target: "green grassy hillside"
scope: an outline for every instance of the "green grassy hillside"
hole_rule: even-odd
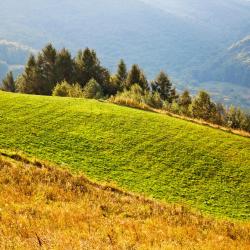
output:
[[[90,178],[100,181],[110,181],[128,190],[145,194],[152,197],[172,202],[184,202],[202,210],[219,216],[241,219],[249,219],[250,167],[250,139],[163,115],[113,105],[92,100],[46,97],[4,93],[0,91],[0,148],[6,148],[19,150],[36,157],[63,165],[77,171],[82,171]]]

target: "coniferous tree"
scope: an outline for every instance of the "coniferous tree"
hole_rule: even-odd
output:
[[[121,59],[118,65],[118,68],[116,76],[117,76],[118,80],[122,83],[124,83],[126,81],[128,73],[127,72],[127,67],[123,59]]]
[[[99,59],[98,59],[95,51],[88,48],[87,47],[84,51],[80,50],[77,55],[75,59],[75,71],[76,77],[75,81],[79,82],[83,87],[92,79],[93,79],[100,83],[104,90],[108,91],[110,76],[109,71],[103,67],[101,65]]]
[[[8,72],[10,73],[7,73],[6,77],[3,79],[2,84],[3,85],[2,89],[5,91],[11,92],[15,92],[16,91],[16,87],[12,71]]]
[[[161,71],[156,78],[154,82],[153,80],[152,86],[152,90],[155,91],[159,92],[160,95],[162,99],[167,101],[170,102],[171,102],[171,92],[172,84],[168,76],[165,72]]]
[[[148,84],[147,79],[144,73],[139,67],[138,65],[134,64],[133,66],[132,64],[131,70],[129,72],[127,76],[126,83],[126,88],[129,89],[132,85],[137,84],[144,90],[147,90],[148,88]]]
[[[227,113],[227,117],[228,125],[230,128],[237,129],[245,129],[246,125],[248,119],[246,114],[239,108],[237,108],[233,106],[231,106],[228,111]]]
[[[95,80],[96,76],[96,73],[97,69],[100,64],[100,63],[97,57],[96,58],[96,53],[88,48],[84,49],[86,50],[80,50],[78,53],[76,59],[75,57],[76,76],[76,81],[80,83],[83,86],[85,86],[87,82],[89,82],[93,77]]]
[[[128,73],[126,81],[126,88],[129,89],[132,85],[137,84],[139,84],[140,79],[141,71],[138,65],[134,64],[135,65],[132,65],[131,69]]]
[[[179,98],[178,103],[181,109],[181,112],[186,115],[190,114],[189,113],[189,106],[191,105],[192,101],[192,99],[188,90],[185,90]]]
[[[57,53],[56,64],[56,78],[57,82],[61,82],[61,81],[65,80],[69,83],[72,83],[73,81],[73,63],[70,52],[67,49],[63,48],[62,50]]]
[[[56,65],[57,53],[56,49],[51,45],[53,44],[48,44],[42,51],[39,58],[38,59],[38,68],[39,66],[43,79],[44,77],[44,83],[43,81],[44,86],[42,86],[42,93],[40,94],[50,95],[56,84],[58,82],[57,79]]]
[[[208,121],[212,121],[213,117],[215,117],[216,111],[216,107],[214,103],[212,102],[210,97],[208,93],[204,91],[200,91],[197,97],[193,100],[192,107],[192,113],[195,118],[199,118]]]
[[[177,103],[179,96],[176,90],[176,88],[172,88],[170,91],[170,95],[169,102],[171,103],[176,102]]]
[[[141,70],[140,75],[139,85],[140,85],[142,89],[147,91],[149,90],[149,86],[148,81],[144,72]]]
[[[18,91],[22,93],[33,94],[43,94],[44,90],[44,79],[40,68],[33,54],[29,58],[24,70],[23,74],[17,79],[16,83]]]
[[[213,120],[215,121],[213,122],[219,125],[226,125],[226,120],[227,116],[226,115],[226,111],[224,107],[221,103],[217,103],[216,106],[216,112],[215,116]]]
[[[121,91],[125,88],[126,84],[127,74],[128,76],[127,69],[126,65],[124,61],[124,60],[121,59],[118,65],[117,72],[113,77],[112,80],[113,84],[116,85],[118,90]]]

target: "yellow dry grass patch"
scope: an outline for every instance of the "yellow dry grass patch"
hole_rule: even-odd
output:
[[[226,221],[221,221],[205,217],[197,212],[193,212],[183,206],[161,204],[123,191],[112,187],[98,185],[81,176],[75,176],[64,170],[46,165],[36,161],[31,161],[15,155],[11,158],[0,156],[0,249],[226,249],[249,249],[250,243],[250,223],[238,223]]]

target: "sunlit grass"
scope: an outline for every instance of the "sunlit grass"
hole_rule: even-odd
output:
[[[31,161],[13,154],[12,158],[0,156],[0,249],[82,249],[212,249],[249,249],[250,241],[250,223],[236,223],[208,218],[183,206],[161,204],[155,201],[134,195],[112,187],[102,186],[91,182],[83,176],[75,176],[64,170],[36,161]]]
[[[67,98],[46,97],[6,93],[0,92],[0,147],[19,150],[33,156],[65,166],[74,171],[83,173],[92,179],[112,183],[127,190],[170,202],[186,203],[204,211],[220,217],[227,217],[239,219],[249,219],[249,207],[250,151],[250,139],[246,138],[165,115],[128,108],[91,100]]]

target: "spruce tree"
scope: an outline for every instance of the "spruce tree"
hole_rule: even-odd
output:
[[[134,64],[135,65],[132,65],[131,69],[128,74],[126,81],[126,88],[129,89],[132,85],[137,84],[139,84],[141,73],[141,71],[138,65]]]
[[[17,79],[17,83],[16,84],[19,92],[23,93],[32,94],[42,94],[42,84],[43,86],[42,74],[35,58],[34,55],[30,55],[30,56],[24,70],[23,74]]]
[[[146,77],[144,73],[139,67],[139,66],[135,64],[133,65],[132,65],[131,69],[128,74],[127,76],[126,83],[126,88],[129,89],[132,85],[137,84],[144,90],[148,90],[148,82]]]
[[[67,49],[63,48],[62,50],[58,52],[56,60],[56,80],[57,82],[61,82],[64,80],[65,80],[70,83],[74,82],[73,81],[73,63],[72,58],[70,53]]]
[[[159,92],[160,95],[162,99],[167,101],[172,102],[171,97],[171,92],[172,84],[168,76],[165,72],[161,71],[158,75],[155,80],[152,84],[152,90],[155,91]]]
[[[140,77],[139,84],[142,89],[148,91],[149,89],[148,81],[147,80],[146,76],[142,70],[140,72]]]
[[[10,73],[7,73],[6,77],[3,79],[2,84],[3,85],[2,89],[5,91],[11,92],[15,92],[16,91],[16,87],[12,71],[8,72]]]
[[[76,77],[75,81],[76,81],[82,85],[83,87],[92,79],[96,80],[97,82],[101,84],[104,89],[108,88],[110,77],[109,71],[106,68],[102,67],[98,58],[95,51],[88,48],[87,47],[84,51],[80,50],[77,55],[75,59],[75,71]]]
[[[119,90],[123,90],[125,88],[127,76],[128,75],[127,70],[126,64],[125,64],[124,60],[121,59],[118,65],[117,74],[116,72],[115,79],[116,85],[117,85]]]
[[[213,121],[213,119],[216,115],[216,105],[212,102],[210,97],[208,93],[204,91],[200,91],[197,97],[193,100],[192,107],[192,113],[195,118],[199,118],[208,121]]]
[[[179,97],[178,93],[177,92],[175,87],[171,89],[170,92],[170,96],[169,101],[170,103],[177,102]]]
[[[51,94],[53,89],[58,81],[56,71],[56,65],[57,53],[56,49],[51,45],[53,44],[48,44],[42,51],[42,52],[38,61],[38,65],[40,69],[44,79],[45,80],[43,88],[43,93],[41,94],[49,95]]]
[[[179,98],[178,103],[180,107],[183,114],[188,115],[189,111],[189,106],[191,105],[192,101],[192,99],[190,95],[188,90],[185,90]]]

